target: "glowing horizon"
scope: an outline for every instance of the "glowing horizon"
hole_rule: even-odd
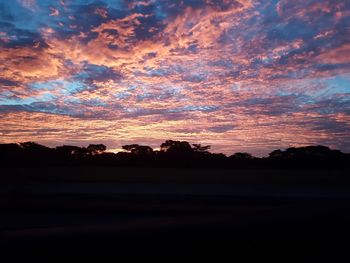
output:
[[[0,0],[0,142],[12,142],[33,141],[50,146],[66,144],[85,145],[92,143],[103,143],[110,149],[120,149],[121,145],[136,143],[149,145],[154,149],[167,139],[179,140],[212,145],[212,152],[230,153],[244,151],[261,157],[274,149],[319,144],[350,152],[350,2],[338,0],[270,0],[266,1],[248,0],[197,0],[165,1],[149,0],[144,1],[80,0],[18,0],[10,1]]]

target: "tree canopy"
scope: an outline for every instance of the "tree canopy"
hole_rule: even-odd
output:
[[[243,152],[238,152],[228,157],[224,154],[212,153],[209,150],[211,145],[191,144],[187,141],[167,140],[160,145],[160,151],[154,151],[150,146],[137,144],[123,145],[122,149],[126,151],[117,153],[107,152],[107,147],[102,144],[90,144],[86,147],[75,146],[71,145],[64,145],[51,148],[32,142],[0,144],[0,165],[4,166],[39,165],[102,165],[125,166],[141,166],[202,167],[239,168],[275,168],[279,169],[284,167],[292,169],[299,167],[309,167],[321,169],[325,168],[340,169],[349,167],[350,161],[350,154],[345,154],[338,150],[333,150],[325,146],[318,146],[294,147],[283,150],[279,149],[271,152],[268,157],[258,158],[253,156],[249,153]]]

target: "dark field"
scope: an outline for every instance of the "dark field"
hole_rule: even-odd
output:
[[[140,260],[152,259],[167,262],[199,261],[203,260],[249,262],[350,262],[350,179],[345,171],[264,171],[203,169],[99,168],[95,167],[83,168],[73,167],[69,168],[43,168],[1,169],[0,237],[1,247],[0,262],[115,262],[135,259]]]

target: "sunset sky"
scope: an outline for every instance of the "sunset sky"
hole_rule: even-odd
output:
[[[319,144],[350,152],[350,1],[340,0],[149,0],[141,1],[109,0],[0,0],[0,142],[34,141],[49,146],[66,144],[85,145],[92,143],[102,143],[112,150],[120,149],[122,145],[132,143],[146,144],[155,148],[167,139],[187,140],[192,143],[211,144],[213,152],[231,153],[245,150],[261,157],[274,149]]]

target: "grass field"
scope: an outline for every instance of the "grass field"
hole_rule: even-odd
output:
[[[338,170],[258,170],[241,169],[243,170],[210,168],[205,169],[193,168],[136,168],[126,167],[122,168],[118,167],[76,167],[54,167],[32,168],[0,168],[1,175],[0,181],[7,182],[29,183],[36,182],[61,182],[66,183],[70,182],[113,183],[168,183],[175,184],[179,183],[184,184],[211,184],[215,183],[224,184],[233,184],[240,183],[252,185],[256,184],[281,185],[322,185],[326,186],[335,185],[339,186],[346,185],[350,185],[350,178],[347,174],[348,171]]]
[[[347,174],[341,171],[275,171],[198,169],[104,168],[95,167],[83,168],[74,167],[70,168],[49,168],[1,169],[0,262],[21,262],[31,260],[35,262],[109,262],[154,259],[170,262],[198,261],[202,260],[248,262],[350,262],[350,186]]]

